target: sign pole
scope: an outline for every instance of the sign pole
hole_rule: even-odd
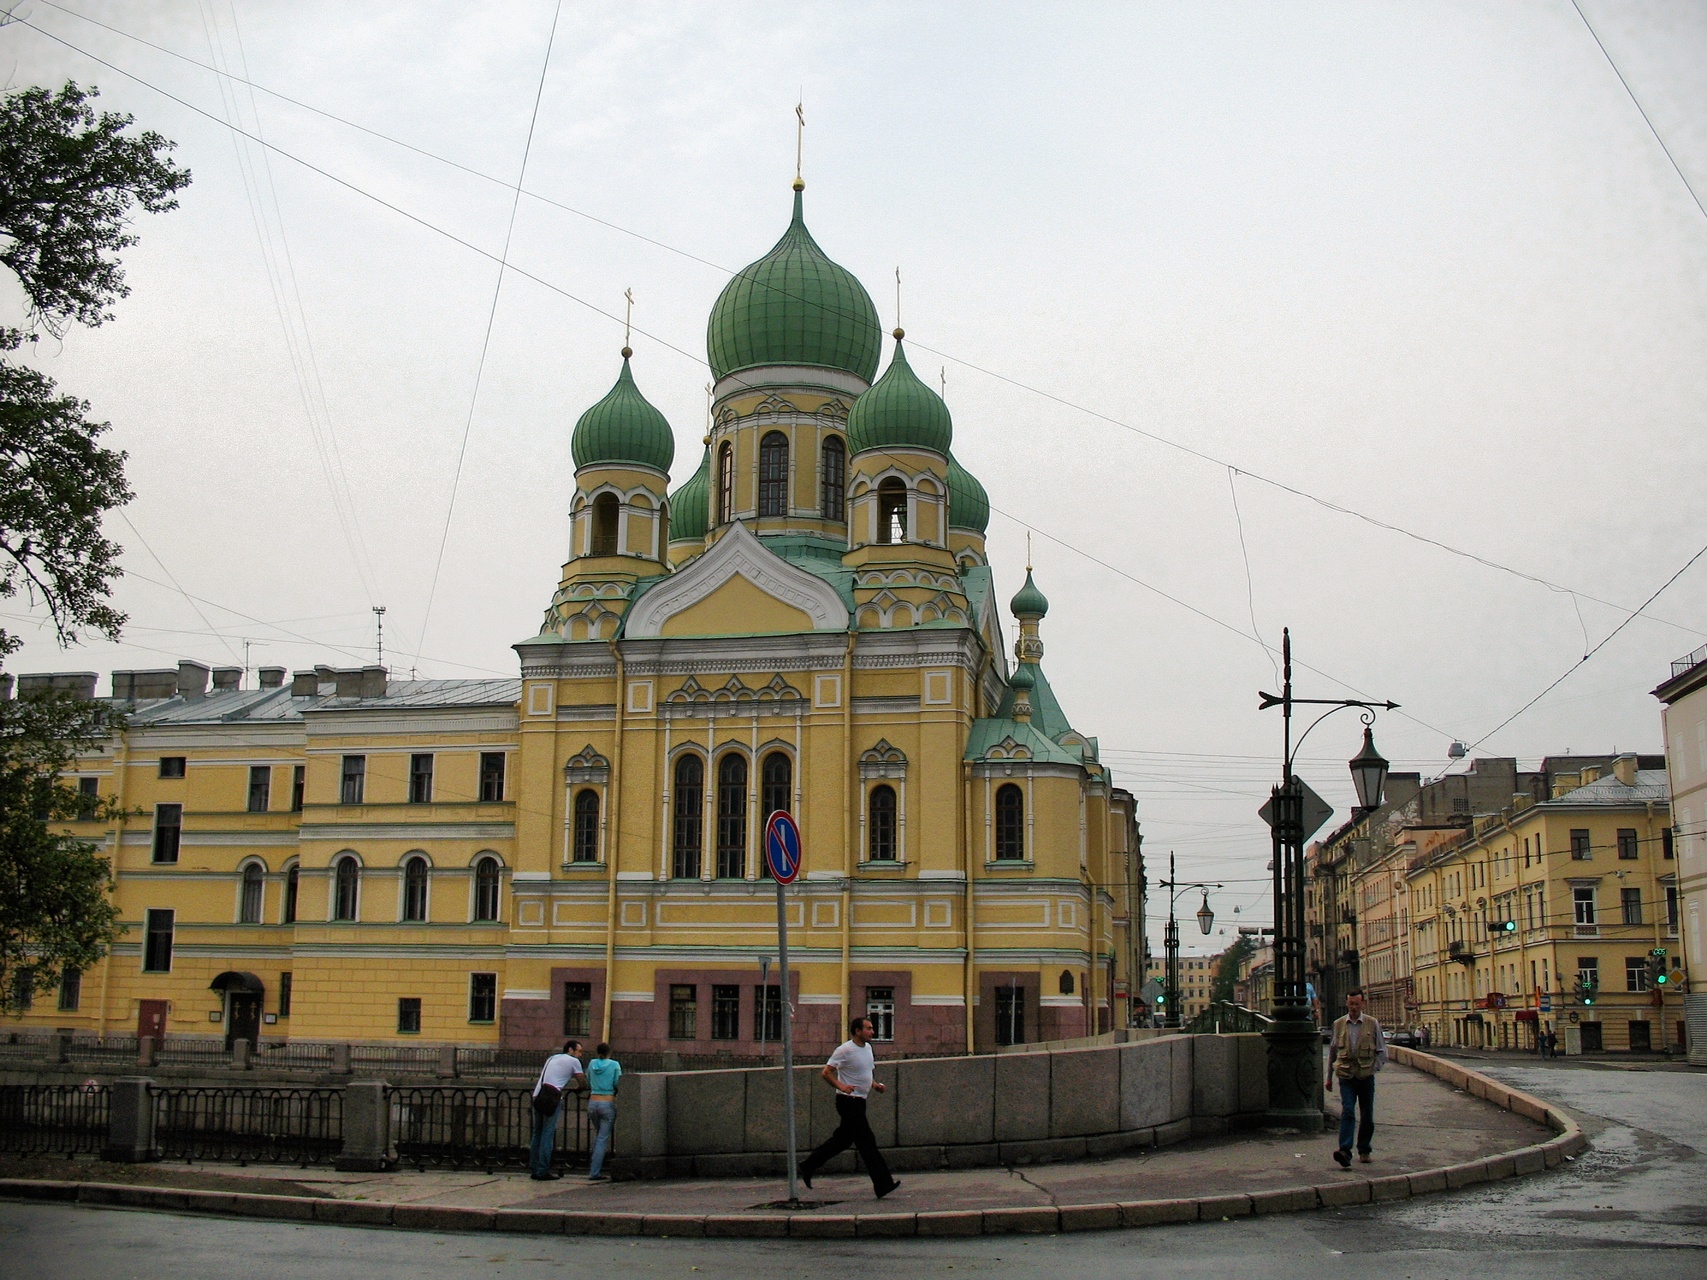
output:
[[[776,884],[779,948],[779,976],[782,1001],[782,1055],[785,1122],[787,1141],[788,1198],[790,1202],[798,1201],[795,1100],[793,1086],[792,1010],[788,952],[788,938],[784,882],[778,880]]]

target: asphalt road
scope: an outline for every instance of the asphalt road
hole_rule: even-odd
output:
[[[1386,1280],[1614,1278],[1699,1280],[1707,1263],[1707,1074],[1525,1067],[1478,1062],[1477,1067],[1573,1109],[1590,1129],[1596,1147],[1577,1162],[1551,1174],[1388,1206],[1126,1232],[940,1241],[731,1242],[449,1235],[191,1217],[22,1203],[0,1203],[0,1274],[25,1280],[228,1280],[232,1275],[277,1278],[358,1276],[363,1280],[580,1276],[634,1280],[703,1276],[707,1280],[836,1280],[854,1271],[882,1277],[1047,1276],[1085,1278],[1262,1276],[1262,1280],[1366,1280],[1372,1269]]]

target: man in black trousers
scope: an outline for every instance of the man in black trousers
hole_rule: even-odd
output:
[[[866,1116],[866,1098],[871,1091],[885,1092],[885,1085],[874,1081],[874,1054],[868,1043],[873,1032],[869,1018],[857,1016],[850,1022],[850,1038],[832,1053],[821,1073],[823,1079],[837,1090],[836,1104],[840,1122],[835,1132],[798,1167],[799,1177],[810,1190],[815,1171],[851,1145],[855,1147],[871,1178],[876,1198],[881,1199],[901,1185],[892,1176],[879,1150]]]

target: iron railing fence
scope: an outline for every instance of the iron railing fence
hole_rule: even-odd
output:
[[[0,1086],[0,1151],[28,1155],[61,1155],[98,1154],[106,1143],[109,1119],[109,1092],[105,1086],[44,1085]]]
[[[439,1054],[438,1046],[432,1045],[387,1045],[355,1044],[350,1047],[350,1059],[353,1070],[364,1072],[391,1069],[417,1075],[435,1075]]]
[[[1273,1020],[1267,1016],[1237,1004],[1216,1001],[1180,1028],[1185,1034],[1229,1034],[1261,1032],[1271,1025]]]
[[[52,1036],[48,1033],[11,1031],[0,1036],[0,1061],[34,1061],[45,1057],[50,1051]]]
[[[165,1160],[295,1164],[305,1167],[332,1163],[343,1146],[343,1094],[338,1088],[210,1088],[155,1086],[151,1089],[155,1112],[155,1142]]]
[[[208,1066],[229,1065],[233,1057],[223,1038],[171,1036],[159,1041],[155,1049],[154,1062],[159,1065],[190,1066]]]
[[[456,1068],[458,1076],[473,1077],[492,1077],[512,1079],[533,1078],[539,1075],[551,1051],[460,1046],[456,1055]]]
[[[135,1034],[109,1034],[103,1037],[72,1037],[67,1046],[67,1062],[72,1065],[98,1067],[131,1067],[137,1060],[138,1040]]]
[[[426,1086],[389,1089],[391,1137],[400,1164],[422,1170],[429,1168],[526,1168],[535,1124],[530,1088],[506,1089],[489,1087]],[[560,1168],[584,1165],[591,1149],[584,1094],[566,1093],[561,1101],[554,1143],[553,1166]]]
[[[275,1070],[303,1070],[328,1072],[333,1069],[335,1060],[333,1043],[324,1042],[289,1041],[262,1041],[251,1054],[251,1063],[256,1069]]]

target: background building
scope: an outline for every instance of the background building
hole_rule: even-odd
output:
[[[1686,960],[1686,967],[1698,975],[1707,975],[1707,849],[1707,650],[1706,646],[1673,663],[1670,678],[1652,692],[1665,704],[1663,715],[1676,850],[1674,881],[1667,884],[1668,931]],[[1707,991],[1695,992],[1683,983],[1690,1062],[1707,1066]]]

